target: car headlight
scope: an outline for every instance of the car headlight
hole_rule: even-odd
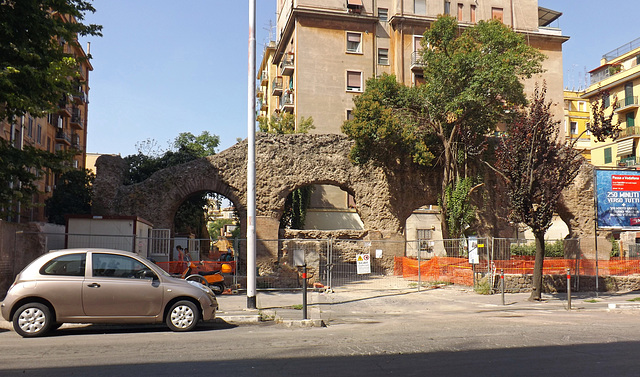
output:
[[[212,290],[208,287],[198,282],[194,281],[187,280],[188,283],[196,287],[197,287],[207,294],[210,295],[214,295]]]

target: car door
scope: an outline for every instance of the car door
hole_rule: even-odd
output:
[[[162,308],[163,292],[159,280],[150,278],[144,271],[150,270],[145,264],[134,258],[124,255],[112,254],[104,252],[91,252],[91,274],[85,280],[82,290],[83,306],[85,315],[93,317],[152,317],[161,314]]]
[[[86,257],[85,253],[72,253],[59,256],[44,264],[39,271],[40,276],[37,282],[38,294],[42,297],[46,298],[54,307],[58,319],[63,319],[69,317],[82,316],[83,312],[81,296],[85,273]]]

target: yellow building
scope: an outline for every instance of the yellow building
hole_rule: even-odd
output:
[[[57,111],[51,113],[44,117],[37,118],[27,114],[11,123],[6,119],[0,120],[0,138],[9,141],[17,148],[21,149],[28,145],[51,152],[62,150],[73,150],[78,152],[73,161],[73,167],[81,169],[85,167],[87,134],[89,79],[89,73],[93,68],[88,59],[88,55],[78,43],[69,43],[61,39],[59,43],[63,46],[64,52],[79,59],[80,63],[80,78],[77,82],[77,92],[67,95],[60,99]],[[45,200],[50,197],[55,186],[57,177],[51,174],[45,174],[37,184],[40,194],[36,194],[31,201],[37,205],[27,210],[22,210],[19,218],[19,222],[40,221],[46,221],[44,205]],[[74,17],[58,14],[54,16],[63,18],[67,22],[75,22]]]
[[[268,115],[286,112],[295,114],[297,120],[312,117],[315,128],[311,133],[340,133],[343,122],[349,118],[354,105],[353,98],[364,91],[366,80],[384,73],[393,74],[405,85],[416,85],[423,81],[422,66],[419,60],[420,42],[426,29],[442,14],[454,15],[462,28],[474,25],[479,20],[499,19],[526,37],[528,42],[549,57],[543,63],[544,73],[525,82],[527,93],[532,93],[536,82],[547,81],[547,99],[558,104],[563,102],[562,71],[562,45],[568,38],[557,28],[548,26],[562,14],[539,6],[537,0],[493,0],[489,2],[470,0],[449,1],[401,0],[277,0],[276,44],[273,50],[267,49],[258,74],[261,87],[259,96],[260,114]],[[356,204],[346,192],[335,186],[315,186],[305,227],[313,229],[362,229],[362,224],[354,208]],[[564,115],[562,106],[554,106],[555,119],[562,120]],[[564,129],[559,132],[564,138]]]
[[[592,163],[596,166],[622,167],[639,165],[638,152],[638,142],[640,138],[640,127],[635,125],[639,104],[637,95],[640,91],[640,37],[604,55],[600,62],[600,66],[590,71],[591,82],[582,97],[590,102],[600,100],[601,94],[605,92],[604,105],[606,106],[605,115],[614,114],[613,121],[621,124],[622,130],[618,139],[601,142],[592,141],[591,149]]]
[[[591,144],[590,133],[586,130],[586,126],[590,118],[590,105],[588,101],[581,97],[585,92],[566,90],[564,92],[564,128],[567,144],[571,145],[575,148],[582,151],[582,154],[590,163],[591,159]]]

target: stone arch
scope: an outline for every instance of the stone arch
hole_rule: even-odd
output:
[[[408,169],[391,173],[373,165],[355,166],[349,161],[348,154],[352,144],[345,136],[332,134],[316,135],[301,134],[291,135],[258,134],[256,138],[256,219],[258,238],[277,239],[278,225],[287,195],[296,188],[311,184],[329,184],[337,186],[354,195],[358,213],[366,229],[402,232],[405,218],[424,201],[435,200],[438,188],[438,173]],[[156,228],[173,228],[173,215],[181,202],[188,196],[200,191],[213,191],[225,196],[235,204],[241,218],[243,232],[246,224],[246,140],[218,154],[159,171],[142,183],[127,186],[123,185],[124,163],[120,157],[102,156],[97,160],[97,177],[94,186],[94,215],[129,215],[142,217],[154,224]]]

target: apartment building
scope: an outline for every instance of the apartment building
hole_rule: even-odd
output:
[[[564,129],[567,144],[571,145],[575,148],[582,151],[582,154],[589,163],[591,160],[591,144],[590,133],[586,130],[586,126],[590,118],[590,103],[580,96],[585,92],[570,90],[564,90]]]
[[[0,120],[0,137],[10,142],[15,148],[23,148],[27,145],[51,152],[62,150],[73,150],[77,152],[72,164],[75,168],[85,168],[88,111],[89,75],[93,68],[88,59],[88,54],[78,43],[69,43],[61,38],[58,42],[63,46],[64,52],[79,59],[80,63],[79,69],[80,77],[77,81],[77,91],[64,96],[59,100],[57,111],[48,114],[44,117],[35,117],[27,114],[11,123],[6,119]],[[31,208],[22,210],[19,218],[19,222],[40,221],[46,221],[44,206],[45,200],[50,197],[55,186],[57,177],[51,174],[45,174],[38,183],[38,188],[41,193],[32,198],[32,202],[38,205]],[[68,22],[74,22],[71,16],[56,14],[57,17],[62,17]]]
[[[539,7],[537,0],[461,0],[457,1],[437,0],[325,0],[321,2],[313,0],[277,0],[276,47],[266,49],[258,76],[261,77],[259,90],[261,114],[266,115],[288,112],[295,114],[297,119],[312,117],[315,125],[314,133],[340,133],[343,122],[349,118],[353,107],[353,98],[364,91],[366,80],[384,73],[393,74],[405,85],[416,85],[423,81],[422,68],[419,58],[420,42],[424,32],[441,13],[457,17],[461,28],[474,25],[477,21],[496,18],[525,36],[531,45],[540,49],[548,58],[543,64],[545,73],[526,81],[526,90],[531,93],[536,82],[546,81],[548,99],[557,104],[553,109],[558,120],[563,119],[562,43],[568,39],[559,28],[549,27],[562,13]],[[353,209],[355,204],[347,193],[334,186],[317,186],[307,216],[307,227],[314,229],[359,229],[362,225]],[[344,211],[336,217],[336,210]]]
[[[592,141],[591,147],[592,165],[604,167],[612,167],[616,166],[625,167],[640,165],[638,146],[640,138],[640,126],[635,125],[639,107],[638,96],[640,92],[640,37],[615,49],[603,55],[599,66],[589,72],[591,81],[581,98],[589,102],[599,100],[603,92],[608,94],[604,97],[605,115],[613,114],[613,122],[620,122],[622,130],[618,139],[601,142]]]

